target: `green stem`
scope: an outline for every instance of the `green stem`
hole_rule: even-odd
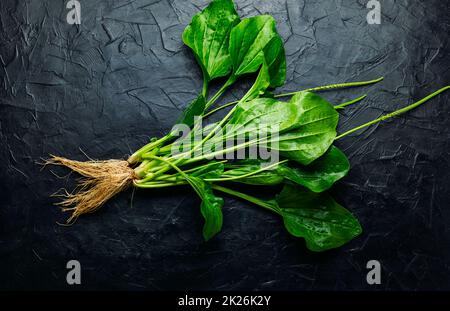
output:
[[[192,156],[195,152],[197,150],[202,147],[204,143],[214,135],[216,131],[222,127],[226,121],[230,118],[234,111],[234,107],[214,128],[206,137],[202,139],[199,144],[195,145],[191,150],[174,156],[169,159],[176,159],[174,163],[175,165],[184,160],[184,156],[188,154]]]
[[[174,186],[185,185],[188,183],[183,181],[182,182],[166,183],[140,183],[136,181],[134,181],[134,186],[138,187],[139,188],[149,189],[154,188],[162,188]]]
[[[263,139],[256,139],[251,141],[243,143],[239,145],[207,154],[202,155],[198,157],[188,159],[184,158],[178,158],[172,157],[164,160],[172,164],[163,166],[157,171],[153,173],[152,177],[157,177],[163,174],[170,169],[171,165],[179,165],[178,164],[182,161],[184,162],[181,164],[191,164],[196,162],[201,161],[207,158],[212,158],[219,155],[224,154],[238,150],[242,148],[246,148],[254,144],[263,142]],[[192,152],[192,150],[185,153],[179,154],[176,156],[182,156]],[[171,158],[176,160],[174,162],[170,162]],[[147,158],[154,158],[152,155]]]
[[[203,80],[202,95],[206,100],[208,96],[209,82],[208,80],[204,78]],[[205,74],[204,75],[205,77]]]
[[[146,176],[152,167],[154,167],[157,163],[153,160],[149,161],[149,160],[145,158],[141,155],[140,158],[142,161],[140,165],[134,169],[136,175],[140,177],[141,178],[147,177]],[[153,156],[157,154],[159,150],[159,148],[155,148],[149,152],[149,155],[153,155]]]
[[[153,142],[151,142],[142,147],[131,155],[128,159],[127,161],[131,164],[138,163],[141,159],[141,155],[148,152],[157,147],[163,144],[168,140],[174,137],[169,133],[161,138]]]
[[[262,200],[258,198],[236,191],[228,188],[213,184],[212,189],[234,196],[247,201],[281,215],[281,211],[277,205],[272,203],[269,201]],[[134,182],[134,185],[139,188],[147,189],[160,188],[185,185],[189,183],[182,181],[184,182],[168,183],[138,183]]]
[[[134,169],[135,174],[140,178],[144,178],[147,174],[147,172],[152,166],[152,161],[145,160],[143,161],[142,161],[140,165]]]
[[[218,98],[231,86],[236,80],[236,76],[232,75],[231,75],[227,81],[225,83],[210,100],[206,103],[205,108],[206,109],[208,108],[217,101]]]
[[[177,171],[185,180],[187,182],[191,185],[194,190],[198,195],[202,200],[203,198],[203,197],[201,189],[199,189],[195,183],[191,182],[190,177],[183,171],[177,166],[173,163],[166,159],[157,157],[155,155],[154,159],[157,160],[164,162],[171,167]]]
[[[356,103],[359,102],[367,97],[367,95],[364,95],[355,99],[338,105],[337,105],[333,107],[337,110],[340,110],[348,106]]]
[[[207,167],[211,165],[211,163],[209,163],[199,166],[197,166],[193,168],[186,170],[183,171],[186,173],[191,173],[199,170],[203,168]],[[223,163],[227,162],[227,160],[223,160],[221,161],[217,161],[217,163]]]
[[[232,181],[240,179],[249,177],[260,173],[264,171],[272,169],[274,167],[284,163],[288,161],[289,160],[284,160],[267,166],[255,171],[245,174],[237,176],[225,178],[217,178],[205,179],[205,181],[212,182],[217,182]]]
[[[372,80],[367,81],[355,82],[344,83],[327,85],[326,86],[322,86],[306,89],[304,91],[312,92],[316,92],[332,90],[338,89],[355,87],[364,86],[377,83],[383,80],[384,78],[385,77],[380,77],[380,78]],[[281,94],[275,95],[275,97],[287,97],[295,95],[298,91],[294,92],[292,92]]]
[[[377,123],[391,118],[400,115],[413,109],[417,107],[431,99],[436,96],[450,89],[450,86],[446,86],[420,100],[419,101],[401,109],[400,109],[388,114],[361,125],[354,128],[341,134],[334,139],[337,140],[357,131],[364,128]]]
[[[176,178],[179,177],[175,174],[167,174],[165,175],[161,175],[154,178],[154,180],[160,181],[164,181],[175,182],[179,179]],[[190,169],[184,170],[185,173],[192,173],[200,170],[206,167],[211,166],[211,163],[207,163]],[[221,161],[217,161],[217,163],[223,163],[227,162],[227,160],[223,160]]]
[[[241,179],[249,177],[271,169],[281,164],[288,162],[290,160],[283,160],[254,171],[249,173],[237,176],[228,177],[222,178],[205,178],[204,180],[208,182],[219,182],[232,181]],[[178,178],[174,175],[164,175],[156,178],[156,180],[160,181],[171,182],[176,182]],[[186,170],[185,169],[184,173],[194,172],[204,167],[206,167],[211,164],[206,164],[192,169]],[[140,182],[144,183],[150,180],[151,179],[146,179],[139,181]],[[222,162],[222,163],[227,161],[219,161]]]
[[[156,182],[162,182],[160,181],[169,182],[175,182],[179,181],[178,176],[175,174],[164,174],[154,178],[155,183]]]
[[[255,144],[263,142],[264,141],[260,139],[256,139],[251,141],[247,142],[228,148],[214,152],[208,154],[204,154],[200,156],[194,158],[188,159],[183,159],[187,161],[183,164],[192,164],[192,163],[207,159],[208,158],[213,158],[219,155],[221,155],[229,153],[240,149],[249,147],[253,144]]]
[[[153,159],[159,161],[166,163],[169,166],[176,170],[183,178],[188,179],[188,177],[185,172],[180,169],[176,164],[164,158],[153,156],[152,157]]]
[[[338,89],[353,87],[362,86],[373,84],[382,81],[385,77],[381,77],[374,80],[358,82],[354,82],[338,84],[334,84],[323,86],[316,87],[303,90],[299,91],[280,94],[274,95],[275,98],[285,97],[292,96],[299,92],[304,91],[318,92],[322,91]],[[236,104],[240,101],[234,101],[218,107],[202,116],[205,118],[215,113],[220,110]]]
[[[281,215],[281,212],[277,206],[266,201],[260,199],[240,192],[227,188],[217,185],[213,184],[212,187],[214,189],[234,196],[245,200],[250,202],[267,209]]]
[[[147,169],[147,165],[152,161],[145,160],[145,159],[139,164],[140,165],[135,168],[134,169],[135,174],[141,178],[145,176]],[[129,160],[127,161],[130,163],[132,163]]]
[[[228,103],[218,107],[212,110],[205,114],[204,114],[203,118],[205,118],[227,107],[237,104],[240,101],[234,101],[229,103]]]

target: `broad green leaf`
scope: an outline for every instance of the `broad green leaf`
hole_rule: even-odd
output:
[[[236,11],[232,0],[213,0],[203,11],[193,17],[191,23],[186,28],[183,34],[183,42],[192,49],[205,75],[205,80],[209,81],[216,78],[225,76],[231,73],[232,63],[229,53],[229,38],[232,28],[238,23],[240,19]]]
[[[327,151],[332,144],[336,136],[336,128],[339,116],[335,109],[326,101],[314,93],[308,92],[301,92],[292,97],[289,103],[294,104],[297,108],[298,115],[297,118],[299,120],[292,129],[279,135],[279,141],[278,146],[272,146],[274,149],[279,150],[281,155],[285,157],[296,161],[303,165],[307,165],[321,156]]]
[[[190,127],[194,124],[195,117],[203,115],[206,103],[205,98],[201,95],[200,95],[187,106],[179,120],[178,119],[177,124],[184,124]]]
[[[253,73],[259,70],[265,61],[268,66],[270,81],[270,86],[278,86],[284,82],[286,67],[283,44],[276,29],[276,21],[272,16],[266,15],[261,15],[244,19],[231,30],[230,39],[229,50],[233,65],[233,75],[238,77],[244,74]]]
[[[267,63],[270,80],[270,87],[273,88],[278,87],[284,85],[286,78],[286,60],[283,40],[278,36],[276,36],[268,43],[264,49],[265,58]]]
[[[289,102],[283,102],[270,98],[259,98],[251,101],[243,102],[237,106],[232,118],[228,123],[236,126],[234,127],[240,131],[252,131],[260,127],[267,129],[267,127],[272,126],[273,128],[278,127],[278,131],[282,132],[294,126],[298,121],[298,113],[296,105]]]
[[[346,176],[350,168],[350,164],[344,153],[334,146],[331,146],[329,150],[322,156],[307,166],[296,165],[295,167],[286,165],[281,165],[277,167],[277,173],[287,179],[298,184],[306,187],[310,190],[317,193],[322,192],[328,189],[338,180]]]
[[[315,251],[324,251],[342,246],[361,233],[362,229],[357,219],[347,210],[337,203],[326,193],[317,194],[309,191],[307,189],[290,185],[286,185],[283,190],[275,199],[281,212],[286,229],[294,236],[305,238],[308,249]]]
[[[224,204],[224,200],[220,197],[216,197],[213,192],[210,184],[204,181],[200,178],[192,176],[187,176],[187,180],[202,200],[201,207],[201,212],[205,220],[205,223],[203,229],[203,236],[206,241],[210,240],[214,236],[221,231],[223,221],[222,208]]]

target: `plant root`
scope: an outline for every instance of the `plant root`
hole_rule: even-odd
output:
[[[51,156],[51,159],[45,160],[44,165],[55,165],[64,166],[84,176],[78,180],[78,184],[72,193],[68,193],[66,190],[64,194],[55,195],[64,198],[61,202],[55,203],[60,206],[64,212],[68,211],[72,213],[67,222],[69,224],[76,220],[80,215],[97,211],[106,202],[118,193],[127,189],[137,177],[133,169],[126,160],[112,160],[100,161],[94,160],[84,161],[78,161],[56,156]]]

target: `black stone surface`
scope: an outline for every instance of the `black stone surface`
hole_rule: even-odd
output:
[[[66,23],[66,0],[0,0],[0,15],[0,289],[74,289],[66,284],[67,260],[78,259],[82,267],[82,284],[75,289],[128,290],[204,289],[231,290],[450,290],[450,162],[449,93],[445,94],[414,111],[341,140],[337,143],[351,159],[351,173],[333,189],[337,200],[358,216],[364,228],[364,234],[341,249],[318,254],[307,251],[303,241],[289,236],[278,219],[262,210],[230,198],[226,199],[224,230],[211,242],[203,243],[201,233],[202,221],[197,197],[187,188],[158,191],[137,191],[131,208],[131,191],[121,194],[97,213],[80,218],[72,227],[59,226],[67,217],[52,205],[57,199],[48,197],[59,188],[73,186],[73,178],[57,179],[49,169],[41,171],[36,162],[51,153],[84,160],[81,149],[91,157],[102,159],[125,157],[152,137],[163,135],[201,88],[201,74],[190,51],[182,44],[181,33],[192,17],[208,1],[159,0],[81,1],[81,26],[73,26]],[[265,13],[273,15],[278,22],[278,29],[285,41],[288,65],[288,81],[282,89],[291,91],[324,84],[386,77],[376,86],[322,94],[331,102],[337,104],[367,93],[368,99],[342,112],[340,130],[345,130],[412,102],[450,83],[450,1],[381,1],[382,25],[367,25],[367,1],[345,0],[340,1],[254,0],[236,2],[242,17]],[[374,258],[382,263],[382,285],[371,286],[366,283],[366,262]],[[230,91],[221,102],[238,97],[250,85],[248,80]],[[55,169],[55,174],[64,175],[68,171]]]

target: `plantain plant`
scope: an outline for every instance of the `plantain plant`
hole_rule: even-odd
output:
[[[327,192],[335,182],[346,176],[350,168],[349,161],[343,152],[333,145],[335,141],[365,127],[409,111],[450,88],[446,86],[415,103],[338,135],[336,129],[339,118],[338,111],[365,98],[366,95],[334,107],[315,92],[367,85],[379,82],[382,78],[369,81],[327,85],[291,93],[273,94],[272,90],[284,84],[286,77],[286,61],[283,41],[277,31],[275,19],[270,14],[240,19],[232,0],[213,0],[205,9],[193,17],[182,36],[184,42],[192,51],[202,71],[203,77],[203,87],[197,98],[188,104],[178,122],[191,130],[179,139],[177,126],[160,138],[154,138],[134,153],[126,160],[91,160],[83,162],[56,156],[51,157],[45,164],[63,165],[84,176],[75,192],[62,194],[63,200],[58,203],[64,210],[72,213],[68,220],[69,224],[83,214],[95,211],[116,194],[131,187],[149,189],[190,185],[201,199],[200,211],[204,218],[203,236],[206,241],[212,239],[222,228],[224,199],[216,194],[222,193],[243,199],[276,214],[281,217],[288,232],[294,236],[304,238],[308,249],[315,251],[323,251],[344,245],[363,232],[355,216],[335,201]],[[224,93],[244,75],[253,75],[255,79],[253,84],[239,101],[224,104],[214,109],[210,109]],[[232,185],[244,184],[281,189],[280,193],[270,200],[258,198],[244,193]],[[262,157],[246,157],[238,160],[228,159],[227,154],[243,151],[246,155],[251,148],[264,148],[279,155],[279,159],[272,163]],[[210,125],[209,130],[202,126],[202,120],[222,109],[230,107],[229,111],[218,123]],[[213,96],[209,94],[210,82],[220,77],[226,82]],[[245,137],[243,141],[237,143],[236,137]],[[290,97],[289,101],[280,101],[282,97]]]

